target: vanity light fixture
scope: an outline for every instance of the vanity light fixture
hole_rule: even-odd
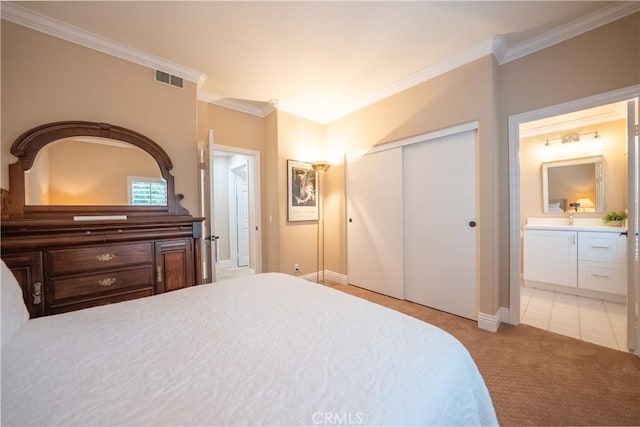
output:
[[[550,146],[552,141],[561,141],[563,144],[580,141],[583,136],[593,135],[593,139],[597,139],[601,137],[600,136],[598,131],[592,131],[594,132],[576,133],[569,133],[564,135],[560,137],[546,139],[545,146]]]

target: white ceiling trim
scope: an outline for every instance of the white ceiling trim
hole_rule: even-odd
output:
[[[575,37],[624,17],[636,12],[640,10],[640,2],[628,2],[615,2],[611,5],[591,13],[575,20],[567,24],[560,26],[538,36],[512,46],[506,46],[504,49],[495,51],[496,58],[500,64],[504,64]]]
[[[259,117],[264,117],[274,110],[274,107],[269,103],[264,102],[265,106],[261,108],[250,105],[239,100],[228,98],[203,90],[198,90],[198,100],[223,107],[248,114]]]
[[[0,14],[3,19],[14,23],[67,41],[147,67],[160,70],[196,83],[200,86],[208,77],[203,73],[197,70],[189,68],[174,62],[131,47],[52,18],[28,9],[3,1],[0,10]]]

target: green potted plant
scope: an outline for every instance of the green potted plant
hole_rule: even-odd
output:
[[[627,216],[626,212],[622,211],[618,212],[614,211],[613,211],[606,213],[607,214],[603,217],[603,221],[610,226],[616,227],[620,227],[622,225],[622,221],[626,219],[628,217]]]

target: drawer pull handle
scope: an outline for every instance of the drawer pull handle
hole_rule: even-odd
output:
[[[593,277],[602,278],[606,278],[606,279],[610,278],[610,276],[599,274],[592,274]]]
[[[107,287],[111,286],[116,282],[116,278],[106,278],[99,280],[98,283],[101,287]]]
[[[114,259],[116,255],[112,254],[105,253],[97,256],[96,259],[101,262],[108,262]]]
[[[162,272],[162,268],[161,266],[157,266],[156,269],[156,280],[159,284],[160,283],[163,281]]]
[[[42,302],[42,297],[41,299],[42,291],[42,283],[40,282],[36,282],[33,286],[33,291],[32,295],[33,299],[33,304],[41,304]]]
[[[597,249],[610,249],[610,247],[606,246],[602,246],[592,245],[592,248]]]

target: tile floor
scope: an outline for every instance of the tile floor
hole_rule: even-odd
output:
[[[521,322],[525,324],[554,332],[618,350],[628,352],[627,343],[627,320],[626,305],[612,302],[526,287],[521,287]]]

